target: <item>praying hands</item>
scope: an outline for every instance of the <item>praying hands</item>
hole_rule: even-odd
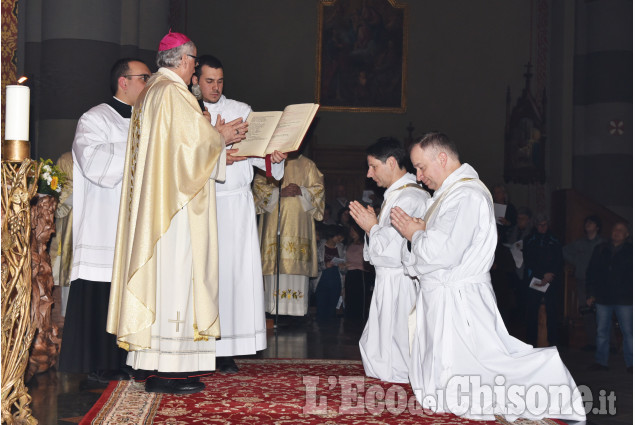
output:
[[[360,227],[368,234],[374,225],[378,224],[378,222],[374,209],[370,206],[365,207],[357,201],[353,201],[349,203],[350,215]]]
[[[412,241],[412,237],[417,230],[426,230],[426,222],[423,220],[415,217],[411,217],[407,214],[399,207],[394,207],[391,211],[391,222],[394,228],[405,238],[409,241]]]

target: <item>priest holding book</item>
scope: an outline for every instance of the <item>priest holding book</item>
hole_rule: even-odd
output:
[[[225,182],[216,181],[216,200],[210,199],[210,208],[216,208],[218,225],[219,261],[219,310],[221,337],[216,342],[217,370],[226,373],[235,373],[239,370],[232,357],[239,355],[250,355],[266,348],[266,334],[262,269],[254,203],[251,186],[254,175],[254,166],[266,170],[265,158],[233,156],[237,150],[231,145],[226,148],[227,160]],[[226,98],[223,94],[224,80],[224,69],[220,60],[210,55],[201,55],[193,80],[192,92],[202,98],[204,108],[210,115],[213,126],[220,120],[228,122],[237,119],[246,120],[251,112],[250,106],[242,102]],[[271,173],[277,181],[283,177],[286,154],[276,151],[271,154]]]

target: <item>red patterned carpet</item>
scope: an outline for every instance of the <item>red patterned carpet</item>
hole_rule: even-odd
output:
[[[472,421],[448,414],[441,415],[423,411],[416,402],[409,384],[391,384],[365,377],[361,362],[346,360],[243,360],[237,361],[241,373],[230,375],[215,374],[201,379],[207,385],[203,392],[190,395],[151,394],[145,392],[143,384],[130,381],[111,383],[93,408],[83,419],[81,424],[154,424],[177,425],[202,424],[419,424],[445,425],[492,424],[496,422]],[[517,421],[513,424],[534,424],[549,425],[562,424],[558,421],[544,420],[539,422]],[[363,384],[363,390],[356,393],[357,383]],[[508,423],[501,419],[499,425]]]

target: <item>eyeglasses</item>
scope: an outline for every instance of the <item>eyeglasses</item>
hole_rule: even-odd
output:
[[[150,78],[151,76],[148,74],[134,74],[132,75],[125,75],[123,76],[127,78],[134,77],[140,77],[145,82],[147,82]]]
[[[198,65],[199,63],[199,58],[200,57],[189,54],[185,54],[188,56],[194,59],[195,60],[195,64]]]

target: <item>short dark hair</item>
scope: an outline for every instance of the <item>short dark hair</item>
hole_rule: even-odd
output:
[[[116,61],[114,65],[111,67],[110,76],[110,85],[111,91],[113,96],[116,95],[118,88],[118,82],[119,78],[127,74],[130,70],[129,63],[133,61],[137,61],[143,63],[140,59],[132,58],[123,58]]]
[[[346,237],[344,229],[344,227],[340,225],[336,225],[335,224],[331,225],[326,225],[323,230],[323,236],[325,240],[327,240],[331,238],[339,235],[345,237]]]
[[[600,232],[602,227],[602,223],[600,217],[594,214],[587,216],[584,221],[585,225],[587,221],[591,221],[591,222],[595,223],[598,229],[598,232]]]
[[[459,153],[455,143],[445,134],[440,132],[429,132],[419,137],[410,147],[410,151],[414,146],[418,146],[422,149],[425,149],[431,147],[439,149],[446,151],[452,155],[459,161]]]
[[[341,223],[341,219],[343,215],[348,211],[350,216],[350,208],[347,206],[344,207],[340,208],[337,213],[337,222],[340,223]]]
[[[374,143],[366,148],[366,154],[378,159],[383,163],[385,163],[389,157],[394,157],[401,169],[406,169],[408,157],[406,151],[399,140],[391,137],[381,137]]]
[[[223,69],[222,63],[219,59],[214,56],[210,55],[203,55],[198,57],[198,64],[195,69],[195,75],[199,78],[201,74],[201,70],[204,65],[208,66],[211,68],[219,69]]]
[[[361,240],[363,240],[365,233],[365,232],[357,223],[353,221],[350,226],[350,230],[354,231],[358,235]]]

